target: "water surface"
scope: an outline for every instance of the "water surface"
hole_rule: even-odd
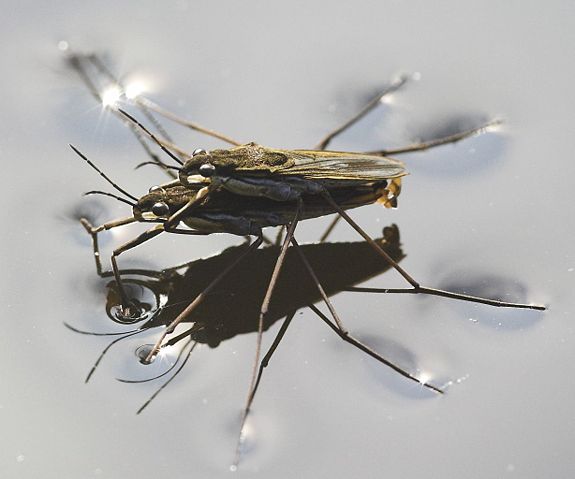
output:
[[[3,61],[0,153],[3,161],[4,201],[2,305],[3,319],[0,412],[2,427],[0,466],[3,477],[221,477],[229,475],[241,410],[247,390],[256,335],[239,334],[215,347],[198,346],[185,369],[141,415],[134,414],[155,389],[154,383],[124,384],[114,380],[148,375],[133,352],[155,335],[130,338],[111,350],[87,386],[83,380],[108,339],[74,334],[62,322],[93,331],[123,330],[105,315],[106,282],[95,277],[89,239],[74,217],[87,209],[100,221],[126,214],[126,206],[112,201],[86,202],[81,192],[105,187],[102,180],[69,150],[67,143],[76,144],[127,190],[138,196],[163,178],[155,169],[132,170],[145,157],[129,132],[97,104],[66,66],[57,44],[65,39],[75,50],[105,53],[116,73],[147,81],[150,96],[183,115],[244,140],[288,148],[309,147],[363,104],[366,98],[401,71],[421,75],[331,146],[344,151],[394,147],[496,116],[507,120],[503,128],[433,152],[403,156],[410,171],[396,212],[375,205],[354,211],[352,217],[376,238],[391,222],[399,225],[405,268],[425,285],[468,288],[478,293],[549,304],[546,314],[510,311],[434,298],[339,293],[332,298],[349,331],[386,356],[439,384],[452,383],[443,397],[427,393],[340,340],[306,308],[298,312],[265,375],[250,418],[246,452],[238,474],[278,477],[387,476],[394,477],[567,477],[574,473],[571,365],[573,361],[573,222],[572,158],[573,10],[571,3],[555,1],[543,7],[485,2],[475,5],[383,2],[262,4],[258,2],[188,2],[79,5],[65,1],[45,6],[24,2],[6,2],[1,47]],[[219,234],[209,238],[164,237],[136,249],[123,264],[155,270],[214,255],[243,240]],[[173,127],[177,142],[190,150],[216,147],[217,142]],[[316,241],[328,222],[322,219],[303,223],[297,235],[302,243]],[[104,252],[135,235],[136,227],[101,238]],[[403,286],[401,278],[390,271],[367,282],[374,286]],[[332,241],[360,241],[351,229],[339,224]],[[275,322],[264,337],[268,346],[281,323]]]

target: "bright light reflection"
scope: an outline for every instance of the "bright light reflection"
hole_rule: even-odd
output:
[[[101,95],[103,107],[111,107],[116,105],[120,98],[122,93],[120,89],[116,86],[112,86],[103,91]]]
[[[139,81],[135,81],[128,84],[125,89],[125,94],[128,99],[133,99],[140,95],[147,90],[146,86],[143,82]]]
[[[429,373],[423,372],[422,371],[419,375],[418,380],[419,380],[421,384],[428,384],[432,376]]]
[[[168,346],[163,346],[160,350],[158,354],[159,357],[164,358],[165,358],[171,354],[174,348],[173,344]]]
[[[175,348],[174,344],[169,346],[163,346],[159,351],[157,355],[157,359],[162,363],[166,363],[170,366],[174,365],[175,357]]]

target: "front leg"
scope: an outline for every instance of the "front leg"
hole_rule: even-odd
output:
[[[92,239],[93,252],[95,261],[97,274],[101,277],[109,277],[112,273],[108,271],[104,272],[102,268],[100,251],[99,250],[98,233],[110,229],[132,223],[137,220],[133,217],[128,217],[108,222],[96,227],[91,224],[88,219],[84,218],[79,219],[81,223]]]
[[[111,259],[114,277],[116,282],[121,300],[122,306],[121,316],[133,319],[140,315],[141,311],[135,306],[133,301],[129,299],[122,281],[116,258],[122,253],[135,247],[155,237],[164,231],[163,225],[157,225],[148,230],[114,250]]]

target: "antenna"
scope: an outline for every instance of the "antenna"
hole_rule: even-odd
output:
[[[128,197],[132,199],[136,202],[138,201],[138,198],[130,194],[120,187],[115,183],[105,174],[92,162],[83,154],[76,148],[73,145],[69,144],[73,151],[84,160],[94,169],[109,183],[116,189]]]
[[[92,190],[94,191],[89,191],[85,193],[84,192],[84,196],[95,195],[101,195],[111,197],[117,200],[130,205],[130,206],[135,207],[137,203],[133,203],[125,199],[111,193],[103,191],[97,190]]]
[[[133,123],[145,132],[157,145],[175,161],[179,164],[183,166],[183,162],[163,145],[158,138],[154,135],[147,129],[137,120],[129,114],[118,107],[117,111],[118,111]]]

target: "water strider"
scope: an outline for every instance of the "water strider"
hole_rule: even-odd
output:
[[[151,188],[149,193],[140,198],[131,195],[111,181],[99,170],[100,174],[128,199],[116,197],[132,206],[132,216],[94,227],[84,220],[83,224],[93,237],[98,272],[102,271],[97,246],[97,234],[101,231],[136,222],[157,223],[152,228],[115,250],[112,256],[112,264],[125,316],[137,315],[123,286],[116,258],[122,253],[164,232],[193,235],[220,233],[255,236],[255,240],[214,278],[167,326],[145,358],[151,362],[166,338],[200,306],[219,283],[236,268],[240,261],[258,249],[263,242],[262,228],[283,225],[287,232],[280,249],[259,312],[257,346],[249,393],[242,419],[242,431],[255,393],[261,350],[261,338],[275,288],[289,248],[295,250],[329,310],[341,337],[349,337],[314,270],[299,247],[294,235],[299,221],[335,213],[360,234],[379,257],[409,282],[410,288],[384,290],[389,293],[428,294],[497,306],[543,310],[541,305],[511,303],[467,295],[423,286],[411,276],[347,214],[346,210],[379,201],[386,207],[396,207],[402,178],[407,172],[403,163],[390,157],[456,142],[484,130],[495,122],[442,138],[397,149],[366,152],[325,151],[331,141],[378,105],[382,98],[403,84],[406,79],[401,79],[379,94],[359,113],[329,134],[313,150],[284,150],[265,147],[255,143],[242,144],[226,136],[179,118],[141,97],[134,98],[133,104],[148,116],[153,112],[231,144],[232,148],[207,151],[199,148],[190,156],[174,145],[169,139],[153,134],[131,115],[111,104],[111,110],[130,125],[142,141],[147,136],[175,161],[177,166],[171,166],[153,156],[151,161],[169,172],[177,171],[177,177],[167,183]],[[97,169],[83,154],[73,147],[78,154]],[[424,383],[429,388],[441,393],[438,388]]]

